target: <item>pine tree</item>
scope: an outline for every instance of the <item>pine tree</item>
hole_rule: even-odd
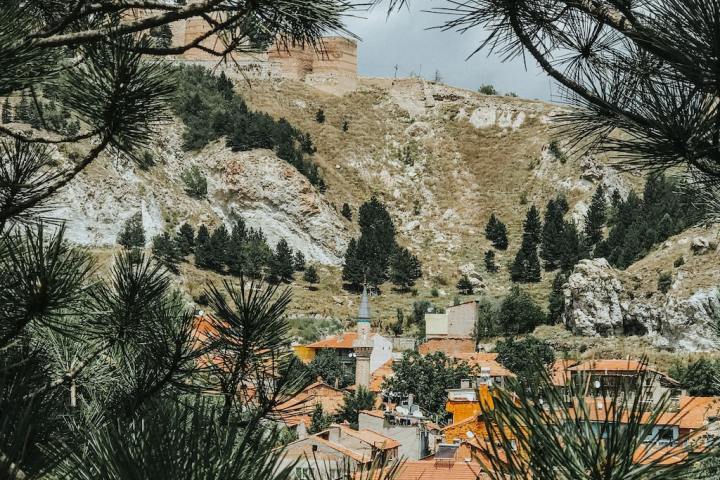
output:
[[[311,420],[310,424],[308,428],[308,433],[312,434],[316,434],[325,430],[332,424],[332,416],[324,413],[321,403],[316,403],[311,416]]]
[[[536,247],[532,240],[532,237],[528,235],[523,235],[523,238],[520,250],[519,250],[511,267],[511,279],[515,282],[539,282],[541,279],[541,269]]]
[[[315,290],[317,288],[316,285],[319,281],[319,278],[316,267],[313,265],[308,266],[303,275],[303,280],[308,283],[311,290]]]
[[[193,227],[186,222],[182,225],[177,233],[176,233],[174,241],[178,254],[183,258],[193,252],[195,243],[195,233]]]
[[[210,239],[210,235],[208,229],[205,225],[201,225],[198,230],[197,236],[195,240],[195,263],[198,267],[205,268],[209,268],[212,264],[211,251],[209,247]]]
[[[390,257],[395,250],[396,246],[395,236],[396,232],[394,224],[386,207],[380,200],[373,196],[370,200],[366,202],[360,207],[358,218],[361,234],[356,244],[355,255],[356,263],[354,267],[360,270],[362,277],[361,284],[366,281],[370,285],[377,286],[387,280],[388,270]]]
[[[244,262],[243,257],[244,245],[247,240],[248,234],[244,219],[239,218],[234,225],[230,236],[227,253],[227,262],[229,273],[236,276],[240,276],[243,274]]]
[[[8,97],[6,97],[3,103],[2,110],[2,116],[1,120],[3,124],[7,124],[12,123],[13,119],[12,108]]]
[[[353,237],[349,243],[345,254],[342,275],[343,281],[353,290],[359,290],[365,281],[364,269],[362,263],[357,256],[357,242]]]
[[[390,260],[390,279],[393,284],[399,287],[400,291],[406,291],[416,283],[414,282],[422,276],[422,270],[421,263],[418,258],[414,255],[406,248],[402,247],[398,247]]]
[[[294,270],[300,272],[300,271],[304,271],[306,267],[306,264],[305,257],[302,252],[298,251],[295,253],[293,265],[294,265]]]
[[[463,275],[459,280],[456,285],[457,290],[464,295],[472,295],[474,292],[474,288],[472,283],[467,275]]]
[[[243,241],[241,257],[242,273],[252,278],[260,278],[263,274],[266,268],[268,268],[273,258],[273,252],[269,245],[263,232],[259,228],[258,230],[250,229],[248,233],[246,241]]]
[[[523,225],[525,231],[530,237],[532,241],[536,246],[540,244],[542,232],[542,224],[539,213],[536,207],[532,205],[526,214],[526,218]]]
[[[486,271],[490,273],[494,273],[498,271],[498,267],[495,262],[495,252],[492,250],[486,250],[484,257],[484,262]]]
[[[228,255],[228,249],[230,237],[226,228],[222,223],[218,228],[213,231],[207,244],[206,243],[208,267],[218,272],[222,272],[225,265],[227,265]]]
[[[589,258],[589,249],[586,243],[585,237],[579,233],[577,228],[574,222],[564,222],[564,226],[560,242],[561,248],[561,252],[559,260],[559,265],[562,271],[567,272],[571,270],[581,259]]]
[[[592,198],[591,203],[586,216],[584,230],[585,236],[589,246],[594,246],[602,240],[603,228],[607,219],[605,192],[603,186],[599,185]]]
[[[485,235],[488,240],[491,241],[494,247],[500,250],[504,250],[508,247],[507,230],[505,224],[498,220],[494,213],[492,213],[485,229]]]
[[[152,244],[152,252],[154,257],[169,270],[175,273],[178,273],[177,265],[181,258],[176,247],[176,246],[168,232],[164,232],[163,234],[153,237]]]
[[[565,301],[563,288],[565,283],[567,282],[567,275],[562,272],[558,272],[553,280],[552,289],[549,297],[548,306],[548,324],[553,325],[560,323],[565,306]]]
[[[352,219],[352,211],[348,203],[344,203],[342,207],[341,212],[342,216],[346,218],[349,221],[353,220]]]
[[[293,252],[285,239],[282,239],[277,243],[275,251],[270,262],[269,282],[276,283],[284,282],[289,283],[293,281],[294,267],[294,263]]]
[[[560,258],[562,254],[562,239],[565,226],[564,218],[566,202],[560,198],[555,199],[550,199],[547,204],[544,216],[544,221],[541,239],[540,257],[545,261],[545,269],[549,271],[556,269],[559,265]]]
[[[128,249],[135,248],[144,248],[146,240],[143,225],[142,212],[137,212],[125,222],[122,229],[117,238],[117,243]]]

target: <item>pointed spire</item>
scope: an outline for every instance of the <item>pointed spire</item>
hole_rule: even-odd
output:
[[[364,285],[360,304],[358,317],[358,321],[363,321],[370,322],[371,318],[370,313],[369,302],[366,285],[365,287]]]

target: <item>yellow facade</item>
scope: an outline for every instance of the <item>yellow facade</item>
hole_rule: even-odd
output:
[[[316,354],[316,350],[312,348],[305,346],[301,345],[293,346],[293,348],[296,355],[302,362],[306,364],[311,362],[315,358]]]

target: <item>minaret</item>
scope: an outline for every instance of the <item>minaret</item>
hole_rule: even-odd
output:
[[[370,315],[369,302],[366,288],[364,286],[357,321],[357,327],[358,339],[353,343],[353,347],[356,358],[356,367],[355,376],[356,384],[368,387],[370,382],[370,358],[373,347],[373,343],[370,330]]]

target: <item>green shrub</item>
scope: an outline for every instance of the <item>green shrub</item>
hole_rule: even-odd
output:
[[[667,293],[670,289],[672,285],[672,277],[671,273],[667,272],[662,272],[658,278],[657,287],[659,291],[663,293]]]
[[[192,197],[197,198],[204,198],[207,194],[207,182],[206,178],[197,165],[192,167],[184,171],[181,176],[182,179],[185,184],[185,192]]]
[[[677,268],[678,268],[685,264],[685,261],[684,256],[679,256],[674,262],[674,267]]]
[[[484,95],[498,95],[497,91],[493,85],[489,84],[483,84],[478,88],[478,92]]]

